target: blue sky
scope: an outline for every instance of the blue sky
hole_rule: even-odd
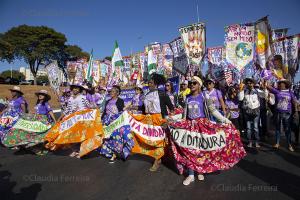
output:
[[[151,42],[168,42],[179,36],[178,28],[182,26],[197,22],[197,17],[196,6],[198,1],[199,9],[199,17],[201,22],[205,22],[207,27],[207,47],[222,45],[224,42],[224,27],[231,24],[249,22],[254,21],[268,14],[272,28],[282,28],[286,27],[290,28],[289,34],[295,34],[300,32],[300,0],[251,0],[247,1],[229,0],[224,1],[218,0],[211,1],[193,0],[113,0],[115,1],[90,0],[0,0],[0,32],[4,32],[15,26],[23,24],[32,25],[46,25],[66,35],[69,44],[75,44],[81,47],[85,51],[90,52],[93,47],[94,51],[94,58],[101,58],[112,54],[114,43],[117,39],[123,55],[129,55],[131,51],[134,52],[141,51],[145,45]],[[0,71],[10,69],[11,65],[14,69],[27,65],[19,60],[11,64],[0,62]]]

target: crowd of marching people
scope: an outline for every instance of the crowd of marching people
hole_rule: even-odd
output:
[[[285,72],[278,69],[274,73],[278,78],[275,83],[264,79],[258,80],[248,76],[238,84],[219,89],[218,83],[208,77],[193,76],[190,80],[185,80],[180,83],[180,89],[179,93],[174,92],[173,82],[166,81],[162,75],[153,73],[147,83],[149,90],[144,92],[143,85],[135,85],[135,94],[130,103],[125,105],[124,100],[119,97],[122,89],[116,85],[109,89],[101,86],[95,87],[81,83],[73,83],[63,90],[59,100],[62,112],[59,118],[55,118],[49,101],[51,97],[45,89],[36,92],[36,101],[34,113],[28,113],[28,104],[20,87],[16,86],[10,89],[12,95],[7,101],[1,100],[0,105],[1,112],[0,135],[2,145],[13,149],[26,148],[39,155],[44,155],[49,151],[55,151],[59,149],[69,149],[71,157],[81,157],[87,154],[81,152],[88,147],[87,153],[93,150],[108,158],[110,163],[114,163],[118,159],[126,159],[131,153],[139,153],[153,157],[154,161],[150,171],[157,171],[161,163],[163,156],[172,156],[181,175],[185,171],[188,175],[182,184],[188,185],[195,180],[195,173],[199,180],[204,180],[204,175],[211,172],[230,168],[246,155],[240,139],[240,134],[247,141],[246,145],[250,148],[260,148],[261,142],[271,142],[275,139],[273,148],[278,149],[284,144],[280,141],[282,132],[286,137],[288,151],[294,152],[294,145],[299,145],[299,118],[300,106],[291,82],[285,76]],[[221,147],[224,142],[227,146],[227,153],[217,154],[218,150],[211,146],[212,155],[203,150],[204,144],[202,139],[202,150],[187,147],[189,142],[180,144],[176,142],[176,134],[180,135],[183,130],[194,135],[193,144],[197,133],[214,133],[219,129],[224,130],[225,135],[219,134],[220,143],[214,142]],[[146,124],[149,127],[158,127],[159,139],[151,140],[151,134],[144,137],[133,133],[133,127],[138,130],[137,125],[142,126]],[[125,115],[129,119],[129,123],[118,127],[116,120]],[[107,127],[115,127],[107,137],[103,137],[103,130]],[[26,120],[37,123],[36,127],[24,126]],[[81,132],[71,128],[77,123],[81,123]],[[95,124],[87,124],[89,117],[95,120]],[[163,90],[158,86],[164,85]],[[125,111],[130,114],[123,115]]]

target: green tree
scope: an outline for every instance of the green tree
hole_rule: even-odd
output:
[[[49,81],[48,76],[37,76],[37,82],[40,83],[38,82],[42,83],[40,82],[46,83],[47,82],[48,84]]]
[[[105,59],[111,61],[112,61],[112,57],[110,56],[108,56],[103,59]]]
[[[12,78],[17,79],[20,81],[25,79],[25,78],[24,74],[23,74],[16,70],[11,70],[13,71],[9,70],[5,70],[7,71],[3,71],[0,75],[2,77],[6,79],[6,78],[10,78],[12,74]]]
[[[58,54],[62,52],[65,48],[65,44],[67,40],[64,34],[57,32],[53,29],[45,26],[32,26],[23,25],[12,28],[1,36],[2,43],[7,44],[3,47],[4,51],[0,54],[1,58],[0,59],[10,62],[15,59],[21,59],[25,61],[29,66],[32,73],[34,77],[35,85],[36,83],[36,76],[40,66],[42,65],[46,65],[52,61],[50,60],[56,60],[59,56]]]

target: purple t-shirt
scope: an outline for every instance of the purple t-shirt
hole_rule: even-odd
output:
[[[209,98],[215,106],[216,109],[219,110],[220,110],[221,106],[220,101],[219,99],[223,98],[222,95],[221,91],[216,89],[211,90],[213,91],[205,91],[206,95],[208,95]]]
[[[229,109],[238,109],[239,105],[239,103],[237,99],[226,99],[225,102],[226,105]],[[232,111],[230,110],[230,117],[231,119],[235,119],[239,117],[239,112],[237,111]]]
[[[204,101],[202,93],[200,93],[200,94],[194,97],[195,96],[188,96],[186,100],[187,110],[187,118],[190,119],[204,118],[206,117],[204,111]]]
[[[86,94],[86,98],[89,102],[90,103],[95,103],[92,95],[88,93]]]
[[[143,105],[143,95],[139,94],[135,94],[137,95],[134,95],[133,99],[131,100],[132,106],[137,106],[139,107]],[[135,110],[134,113],[139,114],[140,114],[143,112],[139,110]]]
[[[66,96],[61,96],[60,99],[60,103],[63,110],[65,110],[67,106],[68,101],[70,97]]]
[[[9,105],[11,109],[20,113],[22,112],[26,112],[22,110],[22,106],[20,105],[24,104],[26,107],[26,103],[27,104],[25,100],[22,96],[16,99],[12,99],[9,103]]]
[[[135,106],[142,106],[143,104],[143,95],[134,95],[133,99],[132,100],[132,105]]]
[[[292,111],[292,102],[295,98],[295,95],[289,90],[278,90],[274,88],[273,87],[270,91],[275,95],[276,99],[276,108],[279,113],[287,112],[291,113]]]
[[[43,106],[41,103],[40,103],[35,106],[35,110],[36,114],[44,115],[48,115],[51,110],[52,112],[52,110],[49,104],[48,103],[47,101]]]
[[[106,106],[106,115],[113,115],[118,114],[118,109],[116,105],[116,103],[117,99],[111,99]]]

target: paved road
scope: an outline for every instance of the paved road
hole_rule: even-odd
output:
[[[232,169],[218,173],[207,175],[204,182],[197,181],[189,186],[182,186],[183,176],[178,175],[172,166],[172,162],[166,162],[158,171],[153,173],[148,170],[151,165],[151,159],[138,155],[131,156],[126,162],[118,161],[113,164],[109,164],[107,159],[93,154],[86,158],[81,160],[57,154],[51,153],[45,156],[39,156],[33,155],[28,152],[11,150],[0,147],[0,200],[24,199],[28,200],[35,199],[47,200],[66,199],[89,199],[108,200],[112,199],[119,200],[150,200],[154,199],[158,200],[211,199],[288,199],[300,199],[300,151],[291,153],[284,149],[279,151],[273,151],[268,144],[264,144],[260,151],[252,150],[247,149],[248,153],[247,157]]]

